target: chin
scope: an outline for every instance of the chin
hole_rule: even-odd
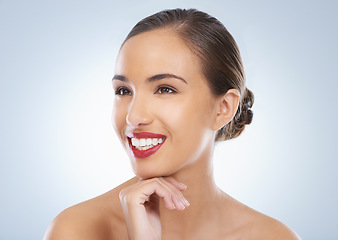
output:
[[[164,176],[159,173],[155,171],[134,171],[135,175],[140,178],[143,179],[148,179],[157,177],[161,177]]]
[[[136,167],[135,169],[134,167],[134,172],[136,176],[142,179],[148,179],[158,177],[162,177],[171,175],[172,173],[158,169],[151,168],[141,169]]]

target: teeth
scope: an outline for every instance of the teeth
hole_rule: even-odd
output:
[[[134,147],[140,150],[146,150],[155,146],[158,144],[162,143],[164,140],[164,138],[143,138],[139,139],[135,138],[131,138],[131,142]]]
[[[146,144],[146,139],[143,139],[143,138],[139,140],[139,145],[141,146],[145,146]]]
[[[132,141],[132,145],[135,146],[139,146],[139,139],[133,138],[130,140]]]

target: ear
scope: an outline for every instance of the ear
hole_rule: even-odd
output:
[[[217,98],[216,105],[215,119],[214,123],[213,130],[217,131],[218,130],[231,121],[235,115],[239,104],[239,91],[236,89],[229,89],[225,94]]]

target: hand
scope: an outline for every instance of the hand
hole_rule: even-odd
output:
[[[165,207],[170,210],[174,210],[174,209],[182,211],[191,204],[184,198],[181,192],[186,189],[185,185],[177,181],[171,177],[162,177],[160,178],[154,178],[140,181],[122,190],[119,195],[126,221],[129,239],[134,240],[161,240],[161,228],[159,206],[160,197],[163,199]]]

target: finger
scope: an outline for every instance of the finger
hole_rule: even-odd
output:
[[[184,208],[190,205],[188,201],[184,198],[181,192],[173,185],[163,179],[158,178],[149,179],[140,181],[139,182],[124,189],[121,195],[126,196],[126,200],[129,206],[131,203],[132,205],[137,204],[144,204],[149,198],[152,194],[156,194],[163,199],[166,207],[171,210],[173,209],[184,210]]]
[[[165,181],[170,183],[171,185],[169,186],[173,186],[178,187],[174,189],[176,190],[176,191],[185,207],[191,206],[190,205],[189,201],[185,198],[181,191],[182,191],[182,188],[180,189],[179,187],[184,187],[184,190],[188,187],[182,183],[178,182],[177,180],[172,177],[165,177],[164,179]],[[177,190],[177,188],[179,188],[180,191]]]
[[[151,196],[152,194],[156,194],[160,197],[163,198],[164,203],[166,207],[167,208],[171,210],[176,209],[176,205],[173,200],[172,196],[172,192],[171,192],[156,179],[155,178],[150,180],[145,181],[139,189],[145,196]]]
[[[153,183],[150,181],[146,181],[142,180],[144,181],[140,181],[121,190],[119,196],[120,196],[120,200],[127,203],[128,205],[143,204],[147,201],[149,201],[149,197],[153,194],[155,193],[155,189],[151,184]]]
[[[158,181],[165,187],[166,187],[169,192],[171,192],[173,201],[175,203],[176,209],[180,210],[184,210],[186,206],[185,203],[184,198],[182,194],[178,188],[177,190],[177,187],[168,182],[163,178],[158,178]]]
[[[184,205],[180,199],[178,194],[176,193],[180,191],[176,189],[176,191],[175,191],[174,187],[170,187],[163,179],[159,178],[155,178],[152,180],[158,183],[164,188],[167,190],[170,195],[171,200],[175,207],[175,209],[180,210],[184,210],[185,206]]]
[[[172,184],[182,191],[186,190],[187,188],[188,187],[184,184],[176,180],[175,178],[171,177],[164,177],[164,179]]]

